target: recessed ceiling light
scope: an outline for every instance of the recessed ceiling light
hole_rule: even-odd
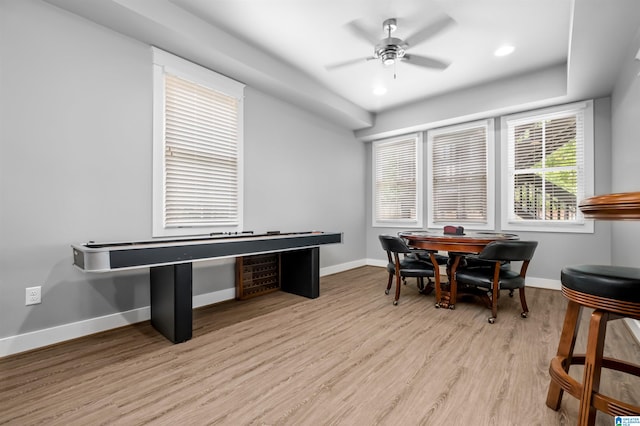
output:
[[[504,45],[500,47],[494,52],[494,55],[499,57],[504,56],[506,56],[510,54],[515,50],[514,46],[508,45]]]
[[[375,86],[373,90],[373,94],[377,96],[381,96],[387,93],[387,88],[382,86]]]

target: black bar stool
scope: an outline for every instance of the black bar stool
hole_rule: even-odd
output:
[[[640,415],[640,406],[629,404],[599,393],[600,376],[602,368],[612,369],[640,377],[640,366],[624,361],[603,356],[607,321],[628,317],[640,321],[640,268],[614,266],[581,265],[564,267],[561,273],[562,293],[569,300],[556,358],[552,358],[549,370],[551,379],[546,402],[547,406],[555,410],[559,409],[564,390],[580,401],[579,410],[578,425],[595,425],[596,409],[613,416],[629,416]],[[573,354],[581,314],[583,307],[593,308],[587,340],[586,354]],[[568,375],[569,366],[576,365],[584,365],[584,372],[582,384]]]

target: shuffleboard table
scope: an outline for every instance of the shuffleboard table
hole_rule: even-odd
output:
[[[203,237],[164,239],[125,242],[72,244],[74,266],[86,272],[102,272],[143,268],[150,268],[150,289],[151,323],[162,334],[174,343],[184,342],[192,338],[192,262],[223,258],[236,257],[277,252],[281,252],[281,290],[309,298],[319,298],[319,245],[342,243],[342,233],[310,231],[306,232],[268,232],[261,234],[246,233],[211,235]]]

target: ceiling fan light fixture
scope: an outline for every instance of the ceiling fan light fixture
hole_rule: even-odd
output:
[[[374,57],[380,58],[383,64],[387,66],[394,64],[397,60],[403,57],[405,53],[405,50],[403,46],[399,44],[393,44],[393,41],[388,44],[378,46],[374,54]]]
[[[373,88],[373,94],[377,96],[382,96],[386,94],[387,92],[387,88],[383,86],[377,86]]]
[[[385,52],[381,57],[384,65],[387,66],[391,65],[395,63],[396,57],[395,52]]]

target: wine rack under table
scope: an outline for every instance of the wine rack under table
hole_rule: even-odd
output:
[[[281,286],[280,277],[280,253],[272,253],[268,254],[240,257],[236,258],[236,299],[242,300],[280,290]]]

